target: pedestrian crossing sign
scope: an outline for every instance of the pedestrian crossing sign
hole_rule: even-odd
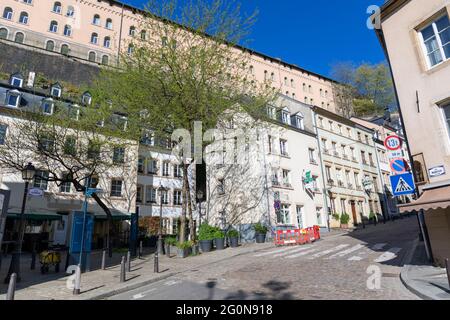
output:
[[[391,183],[392,189],[394,196],[397,196],[413,194],[415,193],[415,186],[412,173],[405,173],[405,174],[390,176]]]

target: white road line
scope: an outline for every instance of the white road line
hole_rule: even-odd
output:
[[[348,249],[334,254],[327,258],[325,259],[332,259],[340,257],[342,257],[349,254],[359,250],[365,247],[365,246],[361,244],[358,244]]]
[[[301,256],[306,255],[313,252],[315,252],[319,249],[310,249],[312,250],[305,251],[292,255],[286,257],[284,257],[289,259],[293,258],[296,258]]]
[[[373,247],[372,245],[372,250],[380,250],[384,248],[387,244],[388,243],[379,243],[375,244]]]
[[[364,257],[358,256],[353,256],[349,258],[346,260],[351,261],[362,261],[360,260],[364,259]]]
[[[312,248],[309,246],[302,246],[300,247],[296,247],[289,251],[281,253],[276,254],[272,257],[277,257],[289,255],[293,253],[302,251],[307,250]]]
[[[335,252],[345,248],[349,246],[349,244],[342,244],[333,248],[317,253],[307,259],[313,259],[321,257],[333,252]]]
[[[138,294],[132,296],[132,299],[135,300],[144,298],[147,294],[156,290],[156,288],[155,288],[148,290]]]
[[[168,286],[170,286],[180,283],[180,281],[173,280],[163,283]]]
[[[400,248],[392,248],[390,249],[381,255],[376,259],[373,261],[379,263],[388,261],[396,258],[398,253],[403,249]]]
[[[293,248],[294,247],[290,247],[288,248],[281,248],[281,249],[279,248],[275,250],[270,250],[272,251],[261,253],[253,256],[256,257],[260,257],[269,255],[278,253],[288,251],[288,250],[292,250]]]

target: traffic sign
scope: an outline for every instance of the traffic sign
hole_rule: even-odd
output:
[[[392,136],[389,136],[385,139],[384,144],[387,149],[391,151],[395,151],[400,149],[401,147],[402,142],[400,138],[401,137],[399,137],[395,135],[390,135]]]
[[[405,160],[402,158],[398,158],[396,159],[392,159],[390,162],[390,166],[392,173],[397,174],[401,174],[406,173],[407,169]]]
[[[391,176],[390,177],[393,194],[395,196],[407,195],[416,193],[415,192],[415,186],[412,173],[407,173],[399,175]]]
[[[388,157],[390,160],[398,158],[402,158],[404,155],[403,156],[403,151],[401,150],[398,150],[394,151],[388,151]]]

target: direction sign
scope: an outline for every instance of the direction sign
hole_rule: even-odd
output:
[[[399,136],[392,135],[390,136],[389,136],[385,139],[384,144],[387,149],[391,151],[395,151],[400,149],[401,147],[402,142]]]
[[[391,171],[395,174],[401,174],[406,173],[407,169],[405,160],[402,158],[396,158],[398,159],[393,159],[390,161],[390,165]]]
[[[412,173],[406,173],[400,175],[390,176],[391,183],[394,196],[397,196],[413,194],[415,193],[415,186]]]

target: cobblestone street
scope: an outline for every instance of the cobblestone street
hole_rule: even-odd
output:
[[[411,217],[357,230],[349,234],[329,236],[318,242],[306,246],[271,248],[258,252],[241,255],[169,278],[110,298],[113,299],[129,299],[133,300],[148,299],[312,299],[375,299],[392,300],[419,299],[404,287],[399,278],[401,268],[408,256],[413,242],[418,237],[417,218]],[[379,270],[381,276],[380,288],[376,288],[375,276]]]

